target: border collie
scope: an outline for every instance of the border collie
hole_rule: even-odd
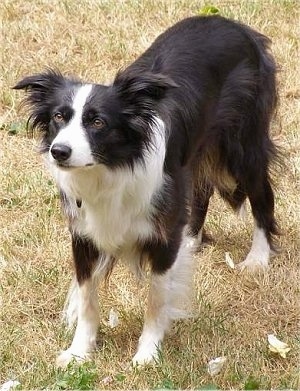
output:
[[[99,320],[97,294],[99,279],[108,275],[117,261],[121,260],[138,271],[144,264],[151,268],[151,277],[148,306],[137,352],[133,359],[136,364],[146,363],[157,357],[160,344],[173,319],[183,316],[193,273],[191,239],[202,241],[204,223],[210,198],[215,188],[235,210],[239,210],[248,197],[254,220],[254,229],[252,246],[246,258],[240,265],[241,269],[267,268],[273,237],[278,232],[274,216],[274,198],[270,180],[270,163],[276,156],[276,148],[269,136],[269,127],[277,99],[275,75],[277,67],[269,50],[269,39],[246,26],[219,16],[207,17],[196,16],[180,21],[157,38],[149,49],[124,70],[118,72],[111,86],[87,83],[52,70],[24,78],[13,88],[27,91],[25,102],[30,108],[30,122],[33,128],[40,129],[42,136],[41,151],[46,157],[51,171],[59,187],[64,211],[68,217],[76,273],[70,289],[65,312],[69,326],[77,321],[75,335],[70,347],[58,356],[58,365],[66,365],[74,358],[80,361],[88,358],[95,347]]]

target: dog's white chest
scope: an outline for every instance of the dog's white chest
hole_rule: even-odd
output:
[[[115,255],[125,252],[130,251],[131,248],[135,247],[137,242],[145,240],[151,236],[154,229],[151,220],[151,204],[144,207],[138,203],[137,199],[128,200],[120,199],[120,197],[115,197],[108,199],[101,199],[97,205],[90,205],[83,202],[78,214],[74,229],[81,235],[86,236],[93,240],[99,249],[103,249],[107,253]]]
[[[122,253],[130,253],[136,248],[137,244],[155,236],[155,227],[152,221],[155,210],[153,203],[153,197],[159,192],[164,181],[161,171],[150,172],[138,166],[133,174],[130,170],[115,171],[113,174],[93,169],[87,171],[72,173],[58,172],[57,179],[61,188],[66,194],[68,201],[67,213],[71,218],[71,229],[81,236],[91,239],[98,248],[109,254],[122,257]],[[82,200],[80,207],[76,204],[76,200]]]

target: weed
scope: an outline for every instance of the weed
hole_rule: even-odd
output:
[[[95,383],[97,376],[96,368],[94,364],[87,362],[81,365],[80,365],[74,361],[69,364],[65,370],[58,370],[56,377],[56,380],[53,386],[53,389],[66,390],[91,390],[95,388]]]

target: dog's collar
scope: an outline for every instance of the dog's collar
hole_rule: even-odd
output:
[[[82,200],[78,199],[80,200],[76,199],[76,204],[78,208],[81,208],[82,202]]]

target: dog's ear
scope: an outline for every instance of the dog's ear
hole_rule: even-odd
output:
[[[29,108],[30,114],[27,126],[30,124],[32,129],[38,128],[42,131],[47,131],[51,116],[49,110],[49,106],[54,93],[66,84],[66,79],[57,71],[49,70],[44,73],[34,75],[26,77],[16,84],[13,88],[19,90],[25,89],[26,95],[22,103]]]
[[[119,72],[116,77],[113,84],[117,89],[120,97],[128,102],[133,102],[142,98],[146,99],[150,99],[153,101],[158,101],[164,97],[169,89],[174,88],[179,86],[169,77],[159,73],[144,72],[139,74],[135,74],[133,75],[127,72]]]
[[[34,103],[38,102],[56,89],[63,86],[65,83],[65,79],[62,74],[56,71],[50,69],[46,72],[26,77],[17,83],[13,88],[18,90],[25,89],[28,93],[30,102]]]
[[[136,137],[144,141],[149,143],[151,139],[151,131],[152,127],[149,125],[154,125],[155,119],[155,112],[160,102],[166,95],[169,90],[179,86],[169,77],[159,73],[144,72],[136,73],[126,70],[126,71],[118,73],[112,86],[121,102],[122,108],[122,112],[127,122],[127,128],[133,130]]]

